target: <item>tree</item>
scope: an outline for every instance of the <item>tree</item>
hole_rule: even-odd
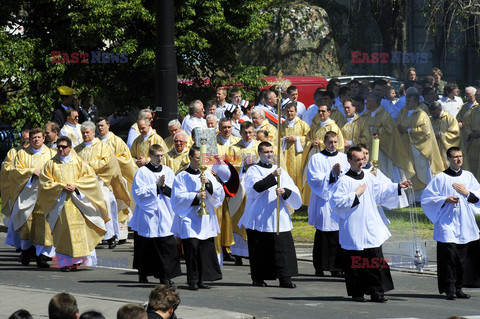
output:
[[[0,7],[0,78],[1,82],[0,101],[0,117],[5,121],[12,121],[18,128],[27,125],[40,125],[48,121],[58,99],[56,87],[63,85],[75,86],[77,93],[86,92],[93,93],[102,106],[101,112],[154,106],[155,17],[154,12],[154,0],[34,0],[8,0]],[[202,1],[198,0],[180,0],[175,2],[177,64],[180,77],[192,79],[197,82],[206,77],[212,78],[214,84],[234,77],[233,82],[253,84],[262,74],[261,69],[239,64],[234,47],[241,43],[248,43],[257,37],[268,22],[261,12],[273,0],[239,0],[234,3],[223,0]]]

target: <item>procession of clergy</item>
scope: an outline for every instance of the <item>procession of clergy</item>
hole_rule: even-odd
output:
[[[274,89],[261,91],[257,102],[244,101],[238,88],[228,92],[231,103],[226,103],[227,88],[217,88],[215,101],[193,101],[182,124],[176,118],[167,125],[171,135],[163,140],[152,127],[152,112],[142,109],[129,133],[127,143],[110,131],[109,119],[104,117],[78,124],[80,110],[70,106],[73,90],[65,86],[58,88],[62,99],[62,106],[55,110],[54,119],[65,123],[50,122],[44,127],[22,132],[22,144],[10,150],[2,165],[1,180],[2,211],[8,230],[6,242],[21,252],[19,261],[27,266],[34,257],[39,268],[49,268],[51,259],[64,272],[96,264],[95,247],[103,240],[113,249],[119,239],[124,239],[127,225],[134,231],[134,268],[138,270],[138,282],[147,282],[150,275],[166,285],[174,285],[172,279],[181,275],[179,254],[184,253],[189,290],[209,289],[207,282],[222,279],[221,268],[225,260],[242,266],[242,258],[249,258],[253,286],[267,287],[265,280],[279,280],[280,287],[296,288],[291,279],[298,271],[290,215],[303,204],[308,206],[308,222],[316,228],[313,252],[315,274],[321,278],[328,270],[334,277],[344,277],[348,294],[355,301],[364,303],[366,294],[375,302],[386,302],[385,292],[393,289],[392,276],[382,252],[382,244],[391,236],[382,207],[389,209],[408,206],[406,191],[414,192],[426,215],[434,224],[434,238],[437,242],[439,293],[446,293],[447,299],[470,298],[462,289],[468,243],[479,241],[479,231],[473,214],[480,214],[480,160],[480,112],[473,87],[466,88],[467,103],[458,103],[456,84],[445,84],[444,98],[439,99],[433,87],[422,87],[423,82],[407,81],[405,95],[393,104],[388,83],[380,79],[365,93],[366,85],[354,80],[343,87],[333,78],[326,88],[318,88],[314,94],[314,104],[307,108],[298,100],[298,88],[289,86],[282,101],[282,121],[277,131],[275,124],[278,92]],[[216,129],[217,154],[205,154],[194,142],[199,129]],[[377,167],[370,165],[369,154],[374,138],[380,141],[373,150]],[[281,153],[277,162],[277,143],[280,136]],[[197,214],[204,203],[208,214]],[[209,168],[201,173],[202,164]]]

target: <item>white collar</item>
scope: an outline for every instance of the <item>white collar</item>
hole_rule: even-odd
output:
[[[69,155],[64,157],[60,155],[59,156],[63,164],[66,164],[70,163],[71,159],[71,153],[69,153]]]
[[[71,127],[76,129],[77,128],[76,124],[72,124],[68,122],[65,122],[65,124]]]
[[[246,141],[242,139],[243,145],[244,143],[245,148],[253,148],[254,141],[252,138],[252,141],[248,142],[246,142]]]
[[[355,114],[354,116],[349,118],[350,117],[346,117],[347,124],[348,123],[352,123],[354,121],[355,117]]]
[[[288,124],[288,127],[293,127],[296,122],[296,118],[294,118],[294,119],[290,121],[291,120],[287,120]]]
[[[223,144],[226,145],[230,145],[230,137],[228,138],[224,138],[220,135],[222,134],[219,135],[221,139]]]
[[[322,122],[320,122],[320,126],[324,126],[330,122],[331,120],[329,117],[326,121]]]
[[[108,138],[110,134],[110,133],[110,132],[106,134],[108,135],[103,136],[99,135],[99,139],[102,141],[104,141],[108,140]]]
[[[85,148],[90,148],[93,144],[93,140],[89,142],[84,142]]]
[[[32,148],[34,155],[36,155],[41,154],[43,149],[43,145],[40,147],[42,148],[36,149],[32,147]]]
[[[150,126],[149,131],[143,138],[144,141],[148,140],[148,139],[150,136],[152,132],[152,128]]]

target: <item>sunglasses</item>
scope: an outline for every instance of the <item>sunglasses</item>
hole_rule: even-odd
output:
[[[56,147],[59,149],[65,149],[69,148],[69,146],[59,145]]]

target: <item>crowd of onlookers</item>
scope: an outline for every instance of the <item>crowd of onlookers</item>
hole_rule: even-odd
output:
[[[175,311],[180,303],[180,298],[174,287],[170,287],[159,285],[150,292],[148,303],[147,305],[136,304],[134,303],[126,304],[119,308],[117,312],[117,319],[159,319],[176,318]],[[69,293],[64,292],[56,295],[51,299],[48,305],[48,315],[49,319],[105,319],[104,315],[100,312],[93,310],[84,312],[80,315],[76,299]],[[9,319],[32,319],[30,312],[24,309],[20,309],[11,314]]]

